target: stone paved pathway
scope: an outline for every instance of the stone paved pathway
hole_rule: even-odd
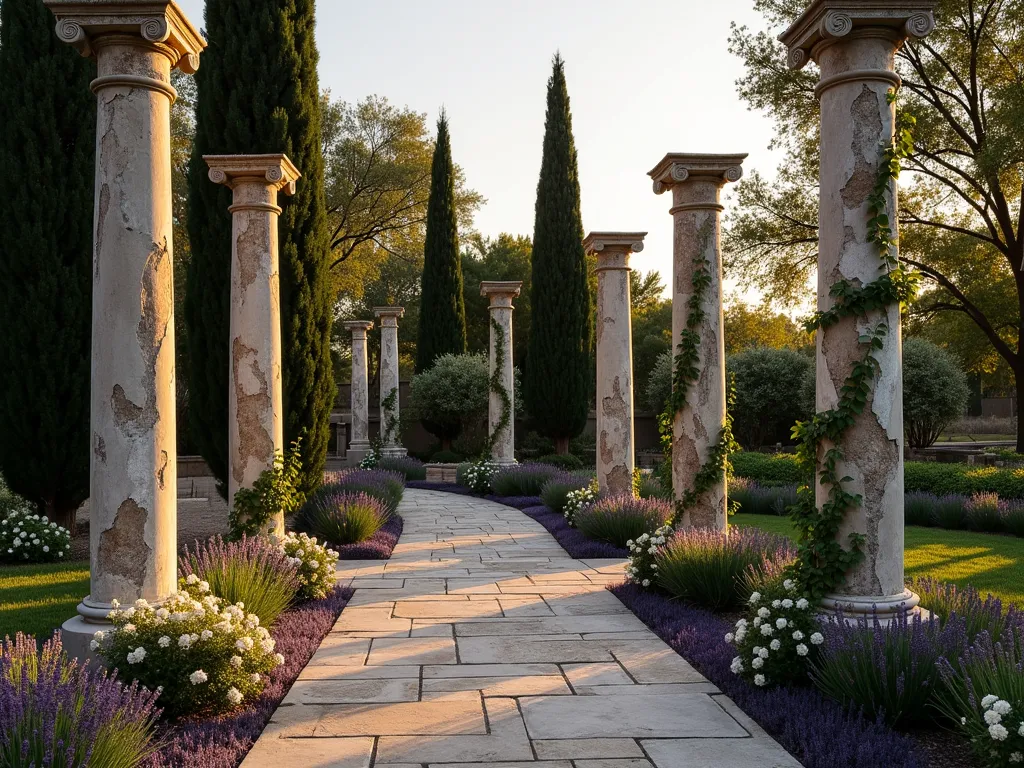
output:
[[[545,529],[517,510],[495,503],[438,492],[408,489],[400,509],[406,526],[390,561],[341,561],[337,577],[356,589],[354,597],[295,684],[246,760],[242,768],[409,768],[425,766],[515,768],[792,768],[800,765],[731,702],[650,631],[603,587],[622,579],[623,561],[570,559]]]

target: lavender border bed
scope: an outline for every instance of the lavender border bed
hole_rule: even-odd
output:
[[[389,559],[398,541],[403,529],[404,522],[400,515],[394,513],[389,520],[372,536],[364,541],[346,545],[329,545],[331,549],[338,552],[341,560],[370,560]]]
[[[217,718],[178,722],[158,735],[166,744],[148,764],[149,768],[188,766],[192,768],[234,768],[241,763],[297,677],[332,627],[353,593],[350,588],[337,586],[332,594],[325,598],[301,604],[281,615],[272,631],[277,650],[285,656],[285,663],[270,673],[270,680],[263,693],[253,706]]]

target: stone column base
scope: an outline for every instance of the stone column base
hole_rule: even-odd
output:
[[[876,616],[881,625],[885,626],[893,621],[903,612],[909,612],[913,615],[920,615],[924,618],[930,617],[930,612],[918,607],[920,596],[905,588],[901,594],[883,596],[861,596],[834,594],[828,595],[823,599],[820,607],[822,616],[835,618],[841,610],[845,622],[853,624],[863,619],[871,623]]]
[[[381,450],[381,455],[384,457],[402,457],[407,456],[407,450],[404,446],[398,445],[393,445],[389,446],[384,446]]]
[[[105,621],[101,622],[86,621],[82,616],[78,615],[66,620],[61,627],[60,633],[63,646],[69,657],[77,659],[81,663],[91,659],[91,665],[97,665],[102,664],[101,658],[90,649],[90,644],[96,631],[108,631],[114,629],[113,624]]]
[[[501,467],[510,466],[514,465],[518,463],[515,458],[497,458],[491,460],[494,464]]]
[[[345,461],[348,466],[356,466],[371,452],[371,446],[369,441],[353,441],[343,453]]]

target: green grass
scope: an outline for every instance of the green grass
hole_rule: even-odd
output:
[[[971,585],[984,594],[990,592],[1003,600],[1024,606],[1024,538],[913,526],[905,528],[905,574],[907,578],[928,576],[960,586]],[[740,526],[754,527],[795,538],[795,528],[786,516],[740,514],[732,517],[730,521]]]
[[[66,620],[76,614],[76,606],[90,590],[88,561],[78,561],[29,566],[0,566],[0,638],[21,631],[45,640]]]

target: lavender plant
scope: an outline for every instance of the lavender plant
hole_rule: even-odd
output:
[[[1005,610],[1000,599],[990,594],[983,599],[978,591],[972,587],[961,587],[926,577],[911,580],[908,585],[920,598],[920,605],[939,618],[942,623],[958,618],[964,622],[964,631],[969,642],[973,642],[978,635],[985,631],[996,643],[1000,640],[1005,629],[1024,629],[1024,615],[1018,607],[1012,604]]]
[[[494,494],[501,496],[539,496],[545,483],[560,472],[558,468],[548,464],[532,463],[525,463],[500,468],[491,478],[491,488]]]
[[[406,456],[389,456],[378,459],[377,468],[382,470],[397,472],[404,476],[405,481],[421,481],[426,480],[426,468],[422,461],[414,457]]]
[[[876,617],[870,622],[862,619],[852,626],[842,615],[823,626],[825,640],[818,657],[811,665],[810,678],[821,691],[843,704],[860,708],[869,719],[881,718],[890,725],[904,725],[929,719],[933,714],[929,708],[939,683],[938,660],[946,654],[956,655],[967,644],[962,622],[952,621],[943,625],[935,618],[923,619],[919,613],[911,616],[904,612],[884,626]]]
[[[232,604],[243,602],[247,611],[258,615],[263,626],[270,627],[297,597],[300,588],[297,567],[281,548],[265,536],[248,536],[242,533],[242,538],[235,542],[225,542],[222,537],[216,536],[203,543],[196,541],[191,549],[187,546],[179,559],[179,576],[186,578],[193,575],[209,584],[212,594]]]
[[[275,642],[256,614],[246,612],[243,603],[231,604],[209,593],[209,585],[193,575],[179,581],[179,590],[157,609],[140,599],[133,606],[122,610],[116,603],[109,617],[115,629],[95,634],[91,647],[102,655],[109,666],[127,669],[146,688],[162,690],[160,702],[168,715],[223,713],[259,696],[264,687],[267,674],[284,662],[284,656],[274,652]]]
[[[549,479],[542,487],[540,495],[545,505],[553,511],[559,514],[563,513],[567,498],[569,493],[586,487],[591,484],[592,479],[590,473],[576,472],[563,472]]]
[[[369,538],[381,528],[391,515],[381,501],[365,492],[340,491],[316,494],[304,508],[295,525],[301,530],[314,534],[331,545],[345,545],[363,541]]]
[[[1024,630],[1018,627],[1005,633],[1001,642],[995,644],[986,633],[981,634],[974,644],[957,657],[939,659],[939,670],[944,686],[936,697],[936,706],[966,735],[982,764],[988,768],[1003,768],[1024,763]]]
[[[402,473],[380,469],[348,469],[337,472],[326,473],[324,484],[312,494],[306,505],[297,513],[297,518],[301,518],[306,508],[317,496],[335,494],[339,492],[363,492],[380,500],[389,514],[395,513],[404,493],[405,481]]]
[[[618,547],[623,547],[644,533],[664,526],[673,514],[673,508],[670,502],[657,499],[639,499],[627,494],[599,499],[581,511],[577,512],[574,517],[575,526],[587,537],[595,540],[608,542]]]
[[[719,611],[732,610],[742,605],[749,595],[743,593],[744,574],[752,567],[766,567],[766,563],[788,564],[794,561],[797,553],[789,538],[750,528],[731,529],[728,533],[712,529],[688,528],[676,532],[654,556],[657,574],[655,584],[674,596]]]
[[[978,493],[971,496],[964,505],[965,509],[967,525],[970,529],[981,532],[1001,532],[1004,528],[1004,517],[1008,507],[1007,503],[1000,500],[998,495],[994,493]]]
[[[155,707],[157,693],[140,687],[136,682],[124,687],[112,674],[82,666],[66,657],[58,635],[45,642],[39,653],[34,638],[19,633],[12,642],[8,637],[0,646],[0,764],[6,768],[87,768],[136,768],[155,752],[154,728],[159,712]]]

